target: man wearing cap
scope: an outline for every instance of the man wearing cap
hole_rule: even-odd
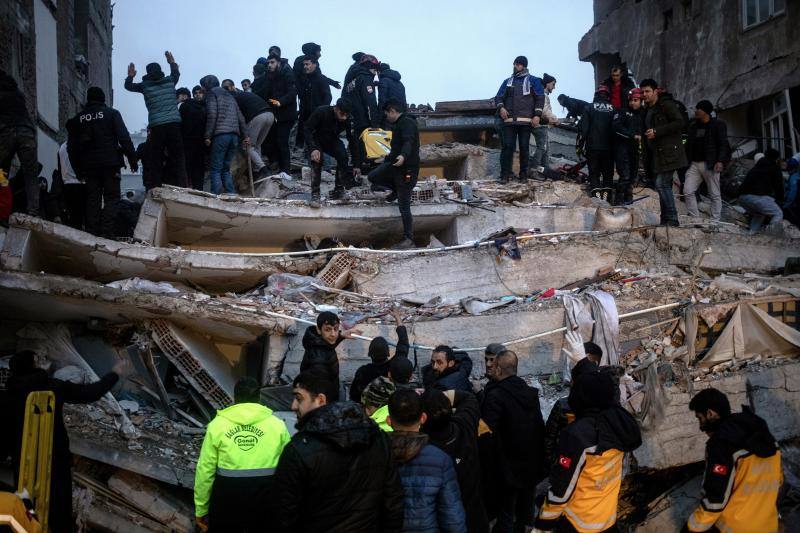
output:
[[[504,126],[503,136],[504,140],[501,155],[501,182],[508,182],[513,175],[512,170],[513,155],[518,140],[519,146],[519,162],[520,166],[519,179],[525,181],[527,177],[529,158],[529,141],[532,127],[540,126],[545,101],[544,88],[541,79],[530,74],[528,70],[528,59],[524,56],[519,56],[514,60],[512,76],[503,81],[495,97],[494,102]]]
[[[552,110],[549,96],[553,91],[556,85],[556,79],[547,73],[544,73],[542,79],[544,90],[544,105],[540,125],[532,127],[532,134],[536,143],[536,149],[533,156],[531,165],[535,171],[539,167],[547,166],[549,158],[548,141],[548,126],[557,125],[558,119]]]
[[[87,232],[109,238],[114,238],[114,218],[116,207],[120,199],[120,167],[124,166],[122,154],[126,156],[132,172],[139,170],[136,153],[121,115],[117,110],[106,106],[104,91],[98,87],[90,87],[87,91],[85,106],[78,114],[67,122],[66,127],[68,133],[67,150],[70,162],[78,178],[86,184],[86,203],[85,228]],[[174,91],[171,105],[177,110]]]
[[[695,107],[695,119],[690,122],[688,129],[688,137],[686,147],[687,154],[690,165],[686,173],[686,180],[684,186],[684,198],[688,213],[692,217],[700,217],[695,193],[702,182],[706,183],[708,193],[711,199],[711,212],[713,221],[719,221],[721,217],[722,203],[720,188],[720,173],[724,170],[724,165],[730,161],[731,149],[727,139],[727,128],[725,122],[711,116],[714,109],[712,103],[707,100],[701,100]]]

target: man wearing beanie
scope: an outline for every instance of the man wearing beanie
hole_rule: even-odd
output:
[[[388,402],[390,397],[396,390],[395,384],[387,377],[383,376],[379,376],[369,383],[362,394],[360,401],[365,410],[365,414],[378,424],[381,430],[388,432],[393,431],[391,427],[386,420],[388,416]]]
[[[501,153],[501,182],[508,182],[513,175],[512,170],[513,155],[518,140],[519,147],[520,180],[526,181],[529,161],[529,142],[532,128],[540,125],[544,104],[544,88],[541,79],[530,74],[528,70],[528,59],[524,56],[519,56],[514,60],[512,76],[506,79],[501,85],[494,100],[503,124],[503,145]]]
[[[552,110],[549,96],[553,91],[556,85],[556,78],[547,73],[543,73],[542,81],[544,88],[544,104],[541,121],[540,125],[532,127],[532,134],[536,143],[536,149],[532,158],[531,165],[535,171],[538,167],[546,167],[549,161],[548,138],[548,126],[550,126],[558,124],[558,119]]]
[[[330,101],[330,93],[329,86],[341,89],[341,83],[323,75],[318,59],[322,56],[321,45],[311,42],[302,45],[302,54],[295,59],[293,65],[296,87],[299,99],[299,123],[296,135],[296,147],[303,147],[305,130],[302,126],[317,106],[309,103],[309,99],[303,97],[309,90],[311,85],[321,85],[320,91],[327,91],[328,101],[318,105],[328,105]],[[307,73],[304,64],[307,59],[313,59],[315,66],[313,73]]]
[[[722,201],[720,189],[720,174],[724,169],[725,164],[729,162],[731,157],[731,149],[727,139],[727,128],[725,123],[717,118],[711,116],[713,109],[712,103],[707,100],[701,100],[695,107],[695,118],[689,123],[686,150],[690,166],[686,173],[686,180],[684,186],[684,198],[689,216],[699,218],[700,215],[695,194],[701,183],[705,181],[711,201],[711,213],[713,221],[720,221],[722,206]]]
[[[124,164],[121,153],[126,155],[130,169],[135,173],[138,169],[136,153],[121,115],[118,111],[105,105],[105,93],[98,87],[90,87],[87,92],[85,106],[78,114],[67,122],[67,153],[78,178],[85,183],[86,199],[85,228],[87,232],[109,238],[114,238],[114,223],[116,208],[121,196],[120,185],[120,169]],[[171,105],[177,110],[174,91]]]
[[[367,353],[372,361],[358,368],[351,384],[349,396],[352,401],[361,402],[363,391],[372,381],[381,376],[388,376],[390,355],[388,341],[383,336],[372,339]],[[402,322],[402,317],[399,309],[394,308],[391,312],[396,324],[396,331],[398,339],[394,357],[407,357],[409,350],[409,342],[406,328]]]

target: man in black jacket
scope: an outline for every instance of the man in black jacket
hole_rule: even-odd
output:
[[[413,240],[413,220],[411,212],[411,196],[418,179],[420,161],[419,154],[420,144],[418,128],[414,118],[405,113],[405,108],[402,103],[393,100],[388,102],[385,107],[385,115],[388,122],[393,125],[393,133],[390,152],[379,166],[369,173],[368,178],[375,188],[388,189],[392,191],[387,201],[397,200],[403,224],[404,239],[396,248],[413,248],[415,244]]]
[[[424,387],[442,390],[459,390],[472,393],[473,388],[469,379],[471,374],[473,363],[467,352],[457,351],[446,345],[439,345],[434,348],[431,355],[431,363],[422,367],[421,373]]]
[[[352,175],[360,177],[360,154],[352,120],[350,119],[351,105],[349,101],[339,98],[334,106],[321,106],[314,110],[304,125],[305,131],[306,150],[312,170],[312,194],[310,206],[316,208],[320,207],[320,191],[322,164],[322,153],[327,154],[336,159],[337,165],[335,186],[330,196],[331,200],[343,197],[345,187],[353,183],[353,179],[348,164],[348,153],[340,138],[340,132],[345,131],[352,160]]]
[[[294,380],[292,410],[298,415],[297,432],[283,451],[273,479],[274,507],[269,519],[269,530],[281,533],[371,533],[375,532],[398,533],[402,530],[404,516],[403,491],[396,467],[392,459],[388,437],[365,414],[362,407],[352,402],[331,403],[329,398],[336,393],[337,385],[327,380],[325,374],[313,370],[302,373]]]
[[[180,88],[177,93],[183,93],[185,99],[179,103],[179,111],[181,119],[181,130],[183,141],[186,171],[190,186],[197,190],[202,190],[204,180],[206,147],[204,143],[204,136],[206,117],[206,106],[202,98],[191,97],[187,88]],[[194,89],[195,94],[201,94],[202,89],[198,85]]]
[[[120,169],[123,165],[123,160],[120,152],[124,153],[133,172],[138,170],[137,157],[127,129],[119,112],[105,105],[105,93],[98,87],[90,87],[87,91],[87,102],[82,111],[68,121],[66,127],[68,134],[67,149],[70,161],[80,179],[86,183],[87,202],[86,207],[85,228],[87,232],[109,238],[114,238],[114,213],[121,194],[120,187]]]
[[[784,191],[783,176],[778,162],[780,155],[776,149],[769,148],[748,173],[739,189],[738,203],[747,210],[751,217],[749,230],[753,233],[759,231],[765,220],[769,218],[768,231],[774,234],[782,233],[783,210],[779,207],[783,204]]]
[[[247,149],[247,154],[251,161],[252,169],[257,178],[268,176],[269,168],[264,164],[261,154],[261,145],[266,139],[275,121],[275,117],[266,101],[260,96],[251,92],[245,92],[234,88],[232,93],[246,122],[247,136],[252,140]]]
[[[347,87],[357,74],[359,67],[360,62],[362,57],[368,55],[363,52],[357,52],[352,55],[353,62],[348,69],[345,76],[343,84],[344,87]]]
[[[39,216],[39,187],[37,167],[37,135],[36,128],[28,113],[24,96],[18,88],[16,80],[0,69],[0,166],[9,176],[11,163],[15,154],[19,159],[26,197],[26,207],[27,213],[33,216]]]
[[[597,190],[601,188],[600,177],[602,173],[602,188],[609,189],[613,187],[613,178],[614,164],[612,146],[614,133],[613,122],[614,110],[608,99],[608,88],[601,85],[595,93],[593,102],[583,112],[580,123],[581,133],[586,143],[586,151],[588,163],[590,184],[588,192],[591,197],[597,195]]]
[[[609,100],[615,110],[627,110],[629,106],[628,96],[630,91],[636,87],[635,84],[628,74],[627,69],[619,65],[614,65],[610,71],[610,75],[603,83],[609,90]]]
[[[361,138],[363,131],[368,128],[379,128],[382,119],[381,112],[377,106],[376,91],[374,85],[374,78],[377,72],[379,61],[373,55],[365,54],[360,58],[358,66],[351,81],[344,86],[342,97],[350,101],[352,108],[352,115],[360,154],[359,158],[363,164],[366,158],[365,150]]]
[[[724,165],[730,161],[731,151],[727,136],[727,128],[726,123],[711,115],[714,106],[709,100],[702,100],[696,104],[695,119],[689,124],[686,148],[688,161],[690,165],[686,173],[686,180],[684,184],[684,200],[690,217],[700,217],[695,194],[701,183],[705,181],[711,202],[712,220],[721,221],[722,201],[720,186],[720,174],[724,169]]]
[[[266,85],[263,93],[275,117],[275,123],[268,134],[266,143],[269,147],[269,155],[271,162],[277,161],[281,172],[290,173],[291,155],[289,145],[289,141],[291,130],[297,118],[297,93],[293,71],[288,65],[283,65],[279,56],[270,54],[267,64]]]
[[[521,532],[533,522],[534,490],[536,486],[546,475],[543,469],[543,447],[544,423],[540,408],[537,389],[529,386],[517,374],[518,359],[515,353],[507,350],[497,356],[493,372],[495,380],[487,384],[481,408],[483,420],[490,429],[501,486],[499,488],[500,507],[493,533]]]
[[[384,337],[380,336],[374,338],[370,343],[367,353],[372,362],[358,368],[351,384],[349,396],[351,400],[357,403],[361,402],[361,395],[367,386],[378,377],[388,377],[390,356],[388,342]],[[394,357],[400,357],[407,358],[409,350],[409,342],[406,328],[403,324],[399,309],[393,308],[392,313],[396,323],[396,331],[398,339]]]
[[[303,83],[298,83],[298,93],[300,105],[299,115],[300,117],[300,124],[297,131],[296,146],[303,147],[305,140],[304,129],[303,125],[314,110],[321,106],[325,106],[330,105],[332,98],[329,84],[327,78],[321,74],[317,59],[311,56],[307,56],[303,60],[302,64],[304,75]]]
[[[37,391],[53,391],[55,398],[49,518],[50,530],[56,533],[73,531],[74,523],[72,516],[72,480],[71,469],[72,457],[69,447],[69,439],[63,418],[63,407],[64,403],[83,404],[96,402],[113,387],[124,373],[125,365],[121,362],[115,365],[111,372],[102,377],[99,381],[87,384],[79,384],[51,378],[45,370],[36,367],[34,351],[23,351],[14,355],[9,363],[11,374],[7,386],[10,405],[12,426],[7,433],[13,441],[12,455],[15,475],[19,468],[19,456],[21,449],[24,420],[25,406],[29,393]]]
[[[379,109],[384,109],[386,104],[390,100],[395,100],[403,104],[404,107],[407,107],[407,103],[405,89],[404,85],[401,81],[401,76],[399,72],[392,70],[389,64],[385,63],[380,63],[378,69],[378,103]]]
[[[488,533],[489,521],[483,503],[481,485],[481,467],[478,448],[478,427],[481,416],[480,405],[475,395],[469,392],[451,390],[444,392],[434,389],[429,389],[422,395],[423,407],[427,418],[421,430],[429,436],[429,442],[444,451],[453,459],[466,515],[467,531],[471,533]]]
[[[325,372],[330,380],[336,383],[338,387],[339,381],[339,363],[336,348],[342,341],[360,333],[360,331],[354,329],[341,331],[339,317],[332,312],[324,311],[318,315],[315,326],[309,326],[304,335],[302,342],[305,351],[300,366],[300,371],[304,372],[313,368],[319,368]],[[329,395],[328,400],[333,401],[338,401],[338,388],[335,396]]]
[[[580,119],[585,109],[591,105],[587,102],[579,99],[569,97],[562,93],[557,98],[558,103],[564,107],[567,111],[567,118]]]

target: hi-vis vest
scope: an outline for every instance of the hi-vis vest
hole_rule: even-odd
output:
[[[372,129],[368,128],[363,131],[360,138],[365,147],[366,158],[372,160],[383,158],[389,155],[391,148],[392,132],[380,129]]]

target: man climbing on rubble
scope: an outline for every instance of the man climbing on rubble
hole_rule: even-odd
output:
[[[253,378],[246,377],[239,380],[234,387],[234,405],[218,411],[216,416],[208,425],[199,456],[195,473],[194,496],[196,522],[202,531],[235,532],[256,531],[263,528],[263,505],[272,498],[272,477],[283,449],[290,439],[285,423],[273,415],[270,409],[260,404],[260,386]]]
[[[339,399],[338,389],[339,379],[339,363],[336,348],[343,340],[351,338],[362,332],[354,329],[342,331],[339,317],[332,312],[324,311],[318,315],[315,326],[309,326],[306,330],[302,342],[305,351],[300,366],[300,371],[303,372],[318,367],[326,373],[330,380],[337,384],[336,393],[327,395],[328,401],[333,402]]]
[[[368,384],[380,376],[388,376],[390,359],[389,344],[384,337],[380,336],[375,338],[369,343],[368,354],[371,362],[361,366],[356,371],[350,387],[350,400],[360,402],[362,393]],[[407,357],[409,350],[409,344],[407,330],[402,321],[402,316],[399,308],[395,307],[391,310],[391,314],[395,321],[398,341],[394,357]]]
[[[245,120],[248,136],[252,142],[246,147],[246,153],[250,160],[251,166],[255,179],[266,177],[269,173],[269,168],[264,164],[261,153],[261,147],[274,123],[275,117],[266,101],[258,95],[233,88],[231,92]]]
[[[360,401],[364,408],[366,414],[384,431],[392,431],[391,427],[386,421],[388,414],[388,403],[389,399],[396,389],[395,384],[387,377],[383,376],[379,376],[369,383],[362,393]]]
[[[7,434],[9,438],[13,438],[12,461],[16,480],[19,467],[19,454],[21,450],[24,421],[25,406],[29,393],[36,391],[53,391],[55,398],[49,517],[50,530],[54,533],[72,532],[75,526],[72,516],[72,475],[71,471],[72,455],[70,451],[68,434],[63,420],[63,407],[64,403],[75,404],[86,404],[98,401],[127,373],[128,365],[121,361],[115,364],[111,371],[103,376],[100,380],[92,383],[80,384],[51,378],[45,370],[37,367],[35,352],[27,350],[15,354],[8,363],[11,374],[7,384],[12,425]]]
[[[726,532],[779,531],[777,504],[778,492],[783,482],[780,451],[765,421],[744,405],[741,413],[731,414],[729,401],[725,394],[713,387],[701,391],[691,399],[689,406],[699,421],[700,430],[710,436],[706,444],[702,502],[689,518],[682,531],[696,532],[713,530]]]
[[[471,359],[466,352],[457,352],[448,345],[440,345],[434,348],[431,357],[431,363],[422,367],[422,378],[425,388],[435,388],[439,390],[458,390],[472,392],[473,388],[469,379],[473,364]]]
[[[593,101],[583,112],[580,122],[581,135],[585,141],[589,172],[589,196],[599,196],[602,191],[610,192],[613,186],[614,163],[612,147],[614,133],[614,110],[608,98],[608,87],[600,86],[595,93]],[[610,194],[607,201],[613,201]],[[602,174],[602,184],[599,180]]]
[[[576,418],[561,433],[550,470],[550,487],[544,504],[540,510],[535,525],[538,530],[583,533],[616,531],[617,509],[621,481],[624,454],[641,446],[640,428],[634,417],[615,402],[615,387],[611,377],[596,370],[592,370],[579,375],[571,387],[568,403]]]
[[[219,194],[223,192],[231,194],[236,193],[231,172],[231,164],[236,154],[241,140],[245,146],[249,146],[250,140],[247,134],[247,126],[243,115],[235,99],[231,93],[221,87],[217,77],[213,75],[206,75],[199,81],[205,92],[205,101],[207,112],[207,117],[204,134],[205,145],[210,149],[209,162],[209,177],[212,194]]]
[[[501,85],[495,97],[494,101],[504,125],[503,137],[504,141],[501,153],[501,182],[507,182],[513,177],[512,168],[513,155],[518,140],[519,148],[519,180],[526,181],[529,161],[529,141],[532,127],[539,127],[544,106],[544,88],[541,79],[530,74],[528,70],[528,59],[524,56],[519,56],[514,60],[512,76],[506,79]]]
[[[334,189],[328,198],[333,200],[340,199],[344,194],[345,188],[354,186],[354,177],[360,177],[361,173],[360,151],[351,116],[352,107],[348,100],[339,98],[334,106],[320,106],[313,111],[304,125],[306,131],[304,139],[312,173],[311,182],[311,200],[309,205],[314,208],[320,207],[320,192],[323,154],[327,154],[336,159],[337,165]],[[352,171],[348,165],[348,152],[340,138],[341,132],[345,132],[352,161]]]
[[[368,128],[378,128],[381,122],[382,114],[377,105],[376,91],[374,85],[374,78],[377,73],[379,62],[376,57],[369,54],[364,54],[360,57],[351,81],[345,83],[342,93],[342,98],[350,102],[352,110],[352,115],[359,152],[359,162],[366,163],[366,153],[361,138],[363,131]]]
[[[764,153],[762,157],[758,159],[755,165],[747,174],[738,191],[738,203],[745,208],[750,216],[750,232],[754,233],[760,230],[765,220],[769,219],[768,232],[775,234],[782,233],[783,212],[780,206],[783,202],[784,192],[783,178],[779,162],[780,153],[773,148],[769,148]]]
[[[415,246],[413,239],[413,220],[411,210],[411,199],[413,190],[416,185],[420,168],[420,141],[418,127],[415,119],[406,113],[404,104],[396,100],[391,100],[385,104],[384,112],[386,119],[392,126],[393,133],[390,152],[379,166],[369,173],[368,178],[372,185],[374,190],[391,190],[390,195],[385,199],[390,202],[397,199],[403,227],[404,240],[394,247],[400,249],[409,249]]]
[[[722,199],[720,188],[720,175],[731,158],[731,150],[727,135],[727,127],[725,122],[711,115],[714,110],[713,104],[707,100],[702,100],[695,106],[695,119],[689,123],[686,148],[688,161],[690,165],[686,173],[686,180],[684,186],[684,199],[689,216],[699,218],[700,214],[697,204],[696,192],[702,183],[705,182],[711,202],[711,219],[717,222],[721,221]]]
[[[403,526],[403,492],[397,470],[391,458],[390,440],[366,415],[360,406],[352,402],[331,403],[328,399],[337,392],[338,385],[317,369],[303,372],[294,380],[292,409],[297,415],[297,432],[284,449],[275,473],[271,509],[262,516],[269,524],[269,531],[280,533],[350,533],[399,532]]]
[[[481,406],[482,419],[491,431],[491,446],[493,450],[494,466],[497,470],[499,506],[497,520],[492,533],[521,533],[533,522],[535,487],[546,475],[542,462],[544,423],[541,413],[537,389],[528,385],[517,375],[518,357],[513,351],[505,350],[496,357],[493,373],[494,380],[487,384]]]

